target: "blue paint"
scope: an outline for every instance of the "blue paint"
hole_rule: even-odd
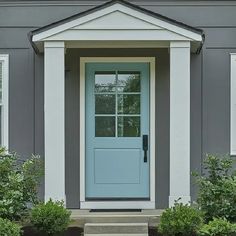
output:
[[[86,165],[85,174],[86,178],[85,189],[86,198],[149,198],[150,194],[149,167],[150,160],[148,151],[148,161],[145,163],[143,159],[144,155],[142,148],[142,134],[149,134],[149,63],[87,63],[86,66],[86,123]],[[117,73],[122,72],[139,72],[141,77],[140,126],[140,137],[95,137],[95,73],[104,72],[109,72],[114,70],[117,79]],[[116,94],[118,90],[116,86]]]

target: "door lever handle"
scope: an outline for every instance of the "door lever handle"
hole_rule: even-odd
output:
[[[148,144],[148,135],[143,135],[143,144],[144,158],[144,162],[147,162],[147,158]]]

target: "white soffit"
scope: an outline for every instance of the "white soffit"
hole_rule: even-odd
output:
[[[145,13],[119,3],[115,3],[115,4],[88,14],[77,18],[65,23],[56,26],[41,32],[36,32],[33,36],[32,41],[35,42],[55,40],[63,41],[74,40],[117,40],[117,34],[121,35],[118,40],[134,40],[136,35],[136,39],[142,36],[142,40],[178,40],[195,41],[202,42],[202,35],[195,32],[179,26]],[[113,34],[115,38],[111,38]],[[153,34],[153,38],[149,36]]]

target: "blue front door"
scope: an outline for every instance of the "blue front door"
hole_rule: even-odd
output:
[[[149,117],[149,63],[86,63],[86,148],[86,162],[85,176],[86,180],[85,191],[87,200],[116,199],[122,200],[129,199],[149,199],[149,193],[150,189],[149,182]]]

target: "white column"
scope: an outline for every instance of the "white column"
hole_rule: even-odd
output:
[[[170,45],[170,187],[169,206],[173,205],[175,200],[181,197],[181,202],[186,203],[190,202],[190,42],[171,42]]]
[[[230,71],[231,87],[230,85],[231,91],[231,106],[230,104],[231,108],[230,117],[231,115],[230,122],[230,154],[232,155],[236,155],[236,122],[235,124],[236,116],[236,92],[235,94],[236,88],[236,55],[235,53],[231,53],[230,56],[231,66],[230,64],[231,69]]]
[[[65,55],[64,42],[45,42],[44,45],[44,108],[45,134],[45,202],[50,198],[54,200],[65,200],[65,150],[65,102],[65,66],[64,59]]]

